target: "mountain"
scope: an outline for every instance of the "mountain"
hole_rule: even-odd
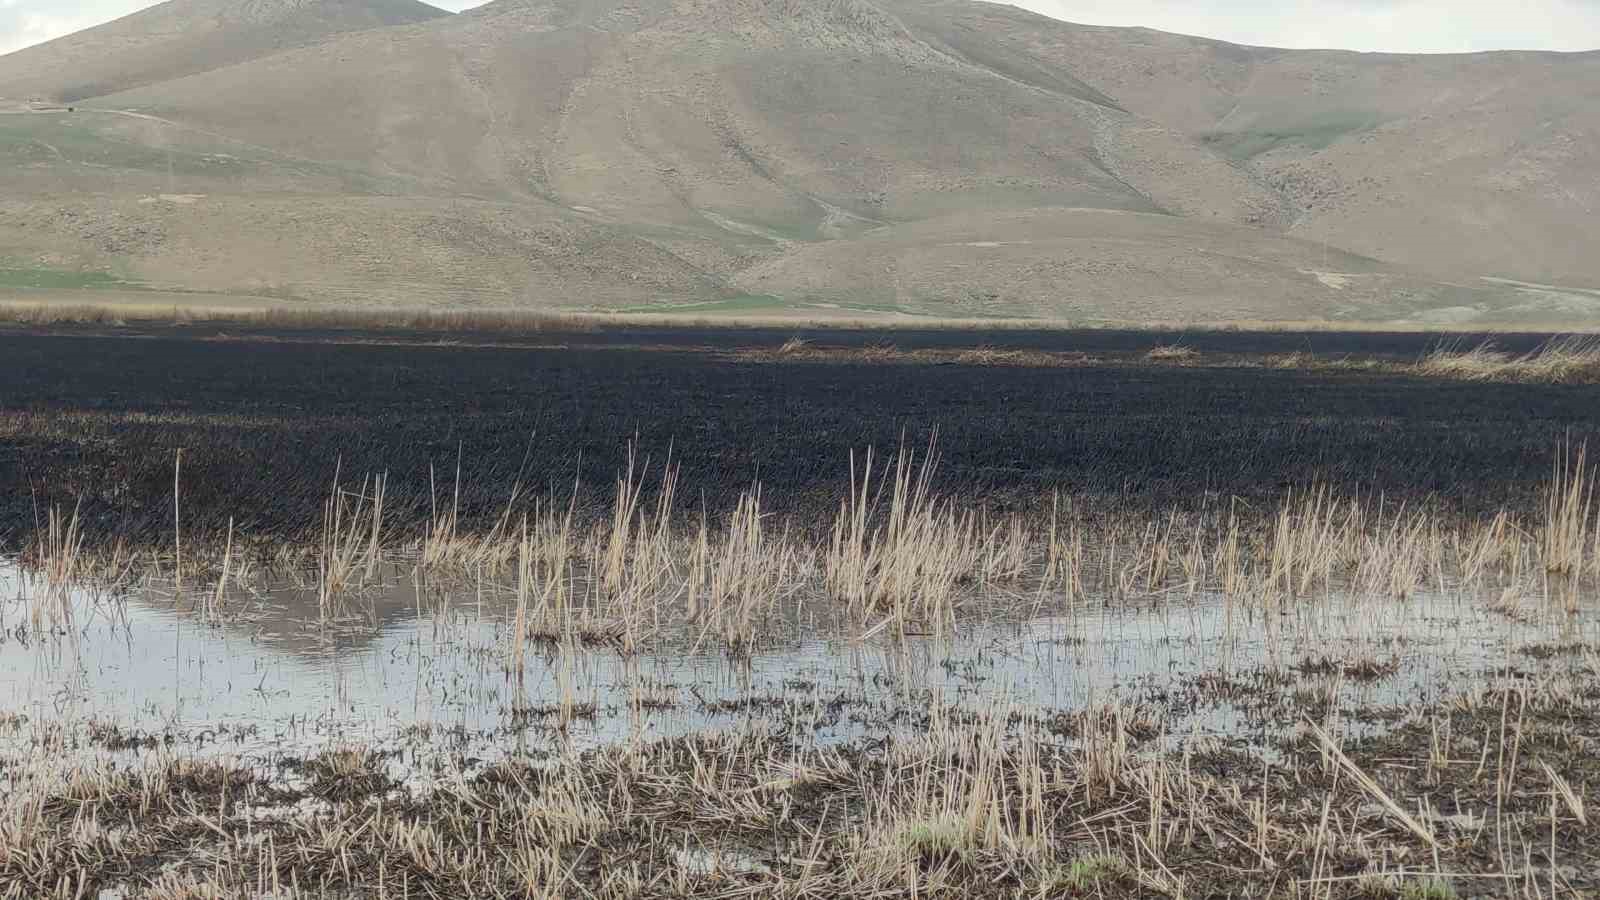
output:
[[[131,62],[94,77],[108,88],[76,90],[62,73],[38,92],[81,101],[75,113],[0,115],[0,284],[58,283],[69,272],[153,287],[345,303],[487,305],[620,309],[720,308],[1130,319],[1380,319],[1563,322],[1600,318],[1600,260],[1590,253],[1600,195],[1600,54],[1381,55],[1254,48],[1139,29],[1092,28],[969,0],[501,0],[460,15],[424,19],[419,6],[372,0],[208,1],[278,50],[222,58],[153,50],[210,33],[193,24],[122,41],[125,58],[189,67],[158,78]],[[0,95],[8,86],[24,52],[0,58]],[[309,20],[347,24],[295,40]]]
[[[448,14],[417,0],[168,0],[123,18],[0,57],[0,98],[21,101],[37,98],[68,103],[231,65],[348,32],[428,21]]]
[[[1252,48],[1146,30],[1068,26],[1014,8],[976,3],[942,2],[918,8],[929,31],[953,41],[981,36],[981,45],[1017,70],[1074,71],[1132,112],[1194,137],[1213,152],[1259,177],[1285,202],[1288,234],[1454,278],[1486,274],[1600,287],[1600,267],[1589,250],[1600,231],[1600,52],[1573,54],[1512,52],[1459,55],[1404,55]]]

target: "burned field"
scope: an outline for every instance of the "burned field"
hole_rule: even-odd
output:
[[[157,329],[0,334],[0,634],[0,897],[1556,897],[1599,893],[1600,517],[1594,498],[1600,391],[1570,360],[1548,384],[1525,378],[1543,339],[1502,339],[1493,355],[1474,337],[1434,372],[1438,339],[1416,335],[735,332],[658,329],[499,335]]]
[[[159,546],[171,541],[174,459],[183,450],[182,505],[196,534],[217,536],[231,516],[242,533],[297,540],[316,527],[334,475],[391,474],[391,523],[419,526],[433,506],[428,495],[459,492],[463,518],[485,528],[504,510],[507,491],[520,478],[531,493],[568,493],[576,479],[584,501],[603,508],[632,441],[659,466],[671,451],[684,508],[725,511],[753,480],[795,517],[827,523],[846,484],[850,452],[922,444],[937,429],[941,485],[979,504],[1040,509],[1057,489],[1097,508],[1162,510],[1224,504],[1232,497],[1267,507],[1290,487],[1321,483],[1347,495],[1381,495],[1395,502],[1434,502],[1470,514],[1535,505],[1555,441],[1600,435],[1600,390],[1591,384],[1545,385],[1425,379],[1381,368],[1273,368],[1265,361],[1311,350],[1329,362],[1410,363],[1437,341],[1417,335],[1356,335],[1217,334],[1184,338],[1197,360],[1152,364],[1145,354],[1172,338],[1128,333],[896,335],[893,347],[874,332],[815,337],[804,353],[780,355],[786,332],[638,332],[545,334],[521,346],[485,346],[472,335],[383,336],[387,343],[352,343],[363,335],[154,333],[133,336],[0,334],[0,504],[0,538],[15,549],[28,539],[38,509],[81,504],[84,529],[95,539]],[[992,353],[1040,353],[1047,364],[957,361],[980,345]]]

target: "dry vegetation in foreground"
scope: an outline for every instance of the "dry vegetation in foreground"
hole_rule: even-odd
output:
[[[1084,518],[1058,493],[1045,517],[989,514],[937,490],[937,453],[902,450],[885,466],[870,452],[852,460],[847,487],[827,535],[814,537],[780,524],[757,484],[746,490],[729,516],[682,523],[676,512],[677,470],[630,455],[606,514],[585,520],[569,496],[540,499],[520,515],[522,488],[514,485],[502,514],[487,531],[465,531],[452,494],[439,499],[421,537],[397,542],[385,520],[387,477],[331,486],[317,542],[308,547],[251,540],[231,526],[220,536],[174,533],[172,552],[129,555],[121,545],[85,549],[75,511],[51,510],[19,560],[38,585],[28,595],[28,621],[34,632],[66,632],[90,611],[76,607],[106,601],[144,575],[171,580],[206,619],[226,616],[224,586],[267,577],[296,579],[316,594],[322,622],[360,622],[371,615],[362,599],[392,563],[414,569],[416,580],[506,582],[514,592],[514,630],[505,650],[508,670],[518,670],[528,641],[604,644],[630,655],[655,638],[688,627],[704,642],[741,654],[759,647],[781,607],[811,599],[846,614],[841,621],[855,633],[946,632],[971,611],[991,612],[994,590],[1025,608],[1072,604],[1083,599],[1192,598],[1202,591],[1247,609],[1282,610],[1313,597],[1342,596],[1404,600],[1423,590],[1492,589],[1509,616],[1528,597],[1575,608],[1600,579],[1600,509],[1586,447],[1559,446],[1541,513],[1525,518],[1503,511],[1485,519],[1447,520],[1429,509],[1336,495],[1323,485],[1290,492],[1274,509],[1255,514],[1235,507],[1199,514]],[[174,492],[175,525],[181,521],[181,497]]]
[[[838,898],[1270,897],[1315,898],[1586,897],[1600,889],[1600,853],[1592,837],[1600,766],[1600,658],[1561,680],[1507,675],[1494,685],[1411,710],[1389,737],[1349,741],[1338,712],[1302,723],[1268,759],[1198,736],[1158,751],[1163,726],[1132,707],[1109,706],[1044,719],[1002,705],[987,716],[924,706],[909,736],[828,748],[810,741],[806,708],[735,731],[569,752],[549,762],[507,761],[479,768],[462,759],[442,758],[436,787],[407,789],[389,777],[382,752],[343,744],[276,768],[300,775],[294,782],[244,764],[151,753],[132,766],[61,764],[44,753],[11,769],[13,789],[0,799],[0,899],[91,898],[110,888],[129,898],[349,897]]]

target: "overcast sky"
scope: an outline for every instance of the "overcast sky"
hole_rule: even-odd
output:
[[[1017,5],[1068,21],[1113,25],[1136,25],[1257,45],[1289,47],[1323,47],[1400,52],[1449,52],[1502,49],[1600,50],[1600,0],[1018,0]],[[0,0],[0,54],[102,22],[154,4],[149,0]],[[434,5],[454,10],[479,6],[484,0],[434,0]]]

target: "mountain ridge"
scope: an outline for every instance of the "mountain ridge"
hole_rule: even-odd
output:
[[[1600,264],[1585,251],[1600,198],[1600,138],[1599,54],[1377,55],[1253,48],[1147,30],[1075,26],[1009,7],[956,0],[500,0],[462,14],[332,34],[285,49],[88,99],[73,128],[31,117],[0,149],[25,164],[0,175],[0,259],[49,258],[173,286],[204,277],[206,290],[269,291],[308,300],[627,308],[756,295],[773,308],[871,308],[917,312],[1160,318],[1160,307],[1198,317],[1208,308],[1250,318],[1382,316],[1483,320],[1498,315],[1600,315],[1584,291],[1541,294],[1486,277],[1585,288],[1600,285]],[[282,273],[231,259],[297,243],[310,218],[321,242],[352,250]],[[382,224],[397,257],[362,244],[361,230]],[[161,171],[159,155],[193,158],[183,179]],[[158,235],[127,251],[121,232]],[[1116,223],[1073,210],[1122,211]],[[388,208],[395,224],[362,219]],[[444,260],[432,282],[424,259]],[[297,219],[295,197],[317,214]],[[160,195],[204,195],[178,205]]]

